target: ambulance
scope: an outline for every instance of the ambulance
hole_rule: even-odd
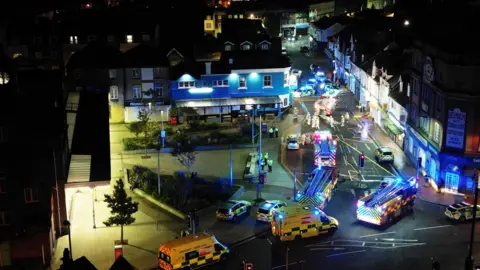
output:
[[[277,212],[271,224],[272,234],[277,237],[282,241],[287,241],[296,240],[304,238],[314,237],[323,234],[333,234],[338,229],[339,223],[335,218],[327,216],[324,212],[317,208],[314,208],[310,206],[300,205],[298,206],[294,206],[284,207],[282,211]]]
[[[221,243],[212,235],[203,232],[201,233],[193,234],[164,243],[160,245],[158,255],[159,268],[164,270],[183,269],[197,269],[218,262],[226,260],[229,254],[229,249]]]

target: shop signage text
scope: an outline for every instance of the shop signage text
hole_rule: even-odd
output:
[[[446,146],[459,149],[463,149],[464,143],[465,128],[466,118],[466,113],[460,111],[457,107],[456,109],[448,111],[448,119],[446,135]]]

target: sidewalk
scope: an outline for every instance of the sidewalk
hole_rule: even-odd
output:
[[[392,148],[395,158],[393,166],[398,173],[403,177],[407,179],[412,177],[416,177],[416,168],[398,145],[389,138],[388,136],[376,123],[372,125],[370,119],[366,119],[351,117],[350,120],[350,124],[359,125],[366,127],[371,138],[378,147],[383,146]],[[424,185],[425,183],[422,173],[420,174],[419,187],[417,195],[419,199],[435,204],[442,205],[449,205],[463,200],[458,196],[447,193],[439,193],[430,186]],[[354,115],[360,116],[363,114],[357,109],[356,104],[348,104],[348,110]]]

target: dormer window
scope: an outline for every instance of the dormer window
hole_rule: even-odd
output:
[[[250,42],[246,41],[247,42],[243,42],[241,45],[242,50],[247,51],[252,49],[252,44]]]
[[[226,45],[225,46],[225,51],[232,51],[232,45],[228,44]]]
[[[270,42],[269,42],[265,40],[261,42],[260,43],[260,49],[263,50],[269,50],[270,48]]]

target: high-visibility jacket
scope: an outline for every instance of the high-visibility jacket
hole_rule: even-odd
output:
[[[273,160],[272,159],[268,159],[267,164],[269,165],[267,166],[272,166],[273,164]]]
[[[278,132],[279,131],[278,127],[275,127],[275,132]]]
[[[269,131],[269,133],[273,133],[274,132],[273,128],[270,128]]]
[[[269,155],[268,157],[268,153],[265,153],[264,155],[264,159],[268,159]]]

